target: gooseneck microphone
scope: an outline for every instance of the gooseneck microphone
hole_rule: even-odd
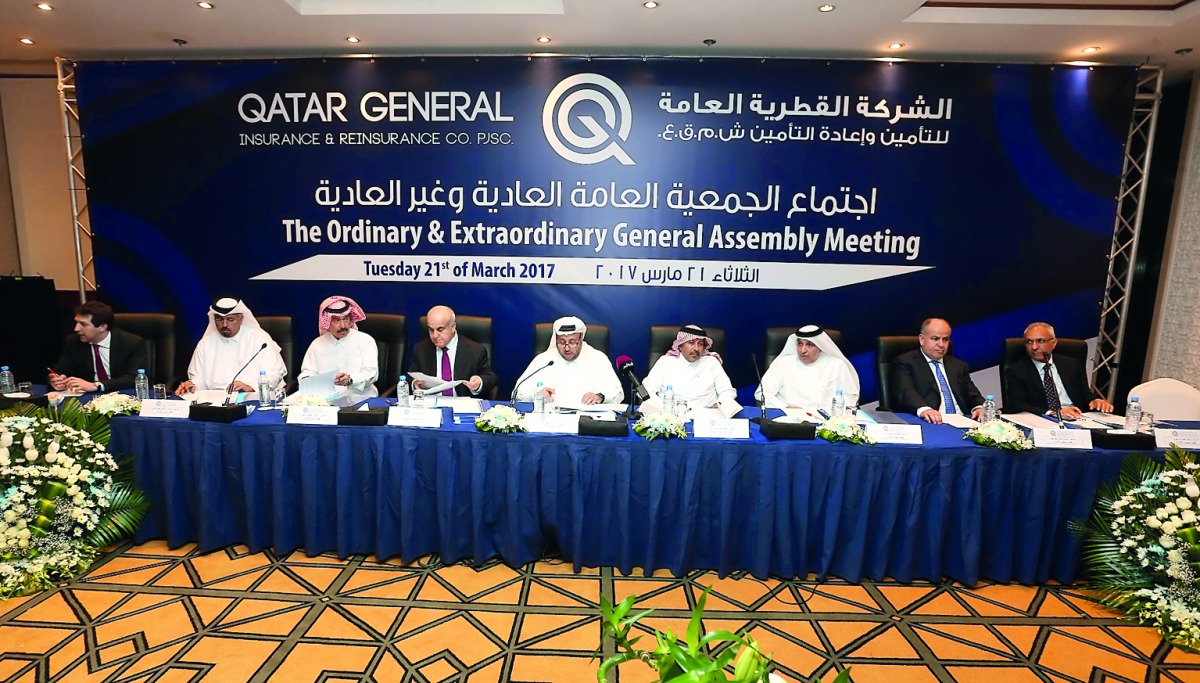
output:
[[[762,375],[760,371],[755,353],[751,353],[751,357],[758,381],[758,385],[755,394],[755,399],[759,406],[761,412],[760,417],[764,420],[766,419],[765,400],[765,394],[763,388],[763,382]]]
[[[639,402],[643,402],[649,399],[650,395],[649,391],[645,388],[637,377],[634,371],[634,364],[632,358],[626,355],[622,355],[617,358],[615,362],[615,366],[619,372],[626,374],[629,380],[632,394],[630,403],[631,408],[635,398]]]
[[[226,396],[223,405],[229,405],[234,385],[240,373],[246,369],[256,358],[260,353],[268,347],[268,343],[264,341],[259,348],[243,366],[234,375],[226,389]]]
[[[1062,417],[1061,406],[1061,400],[1059,407],[1054,412],[1058,422],[1058,426],[1061,430],[1066,428]],[[1050,364],[1051,358],[1051,354],[1044,350],[1042,353],[1043,358],[1042,359],[1046,365],[1052,367]],[[1053,387],[1056,392],[1058,387]]]
[[[549,367],[555,364],[555,360],[552,359],[542,366],[518,380],[513,389],[510,399],[510,407],[514,406],[518,389],[525,381]]]

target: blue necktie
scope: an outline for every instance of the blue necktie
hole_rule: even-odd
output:
[[[938,361],[929,361],[933,364],[935,375],[941,391],[945,405],[945,414],[949,414],[956,413],[955,405],[951,390],[941,368],[941,363]]]

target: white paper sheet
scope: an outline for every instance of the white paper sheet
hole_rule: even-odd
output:
[[[791,420],[789,422],[807,421],[813,424],[822,424],[825,420],[819,414],[816,409],[802,408],[783,408],[785,416],[789,418],[800,418]]]
[[[425,407],[430,407],[430,403],[435,407],[451,407],[454,414],[478,414],[482,412],[482,403],[480,399],[465,397],[451,397],[437,395],[439,396],[427,396],[425,403]]]
[[[1124,417],[1110,413],[1105,413],[1097,411],[1089,411],[1082,414],[1083,418],[1099,424],[1107,428],[1114,429],[1120,429],[1124,427]]]
[[[1025,428],[1030,429],[1048,429],[1057,427],[1057,422],[1035,414],[1027,412],[1001,414],[1003,419]]]
[[[943,423],[962,429],[968,429],[976,427],[980,424],[969,417],[957,413],[943,414]]]
[[[339,372],[335,370],[307,377],[299,378],[298,394],[327,397],[338,392],[339,388],[334,384],[334,380]]]
[[[422,381],[425,385],[423,389],[419,389],[414,392],[424,395],[428,395],[439,394],[444,391],[452,389],[457,386],[465,383],[465,380],[459,380],[445,381],[437,377],[433,377],[423,373],[413,371],[410,375],[411,379]]]

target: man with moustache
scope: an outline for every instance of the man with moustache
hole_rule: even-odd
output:
[[[1037,414],[1060,414],[1064,420],[1076,420],[1082,416],[1082,407],[1111,413],[1113,405],[1096,394],[1088,385],[1082,365],[1070,356],[1053,356],[1057,341],[1053,327],[1047,323],[1036,322],[1027,326],[1024,333],[1027,357],[1005,369],[1008,388],[1007,402],[1004,407],[1007,412],[1029,412]]]
[[[491,368],[487,351],[482,345],[457,333],[455,312],[447,306],[439,305],[430,309],[426,317],[428,339],[423,339],[415,345],[409,367],[410,373],[418,372],[447,381],[461,379],[466,381],[442,393],[448,396],[487,396],[498,381],[496,374]],[[425,389],[425,381],[413,380],[414,388]]]
[[[62,355],[52,368],[55,373],[49,376],[49,384],[56,391],[100,392],[121,390],[133,387],[138,368],[149,371],[145,342],[142,338],[129,332],[113,328],[113,311],[108,305],[97,301],[89,301],[76,308],[74,333],[66,338]]]
[[[224,297],[216,300],[208,309],[209,324],[194,352],[188,367],[188,379],[181,383],[175,393],[179,395],[206,390],[223,390],[232,385],[232,391],[255,392],[260,371],[266,371],[268,382],[274,387],[280,386],[287,372],[279,347],[260,326],[247,306],[239,299]]]
[[[837,389],[857,396],[860,386],[856,370],[825,331],[818,325],[808,325],[800,328],[787,339],[781,353],[772,363],[761,379],[766,408],[824,408],[830,406]]]
[[[893,409],[898,412],[910,412],[933,424],[941,424],[946,414],[970,415],[972,419],[978,420],[982,414],[983,397],[971,379],[967,363],[946,355],[950,345],[951,328],[946,320],[931,317],[922,322],[919,338],[920,348],[898,356],[892,361],[891,376],[895,399]]]
[[[736,392],[723,368],[720,356],[711,350],[713,342],[704,329],[694,325],[686,325],[680,328],[670,350],[656,362],[643,384],[652,395],[660,395],[667,385],[671,386],[677,401],[685,401],[689,409],[717,407],[722,401],[729,405],[736,404]]]
[[[334,295],[324,300],[319,307],[319,335],[310,345],[304,357],[298,378],[302,379],[327,372],[335,372],[334,385],[353,398],[358,399],[379,396],[374,383],[378,378],[378,348],[374,339],[369,335],[357,329],[357,323],[366,319],[365,313],[355,301],[347,297]]]
[[[585,404],[620,403],[624,400],[622,386],[607,355],[585,342],[587,327],[579,317],[562,317],[553,323],[552,339],[548,348],[533,359],[517,381],[516,400],[532,401],[537,391],[537,382],[542,381],[547,398],[566,404]],[[523,380],[527,377],[532,378],[527,383]]]

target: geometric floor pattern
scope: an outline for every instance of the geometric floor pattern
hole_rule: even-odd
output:
[[[791,681],[830,680],[846,666],[857,683],[959,682],[1200,682],[1200,658],[1168,645],[1151,630],[1133,625],[1087,600],[1080,586],[981,585],[969,589],[957,584],[780,580],[697,572],[685,577],[623,575],[608,567],[573,573],[569,564],[544,561],[513,569],[501,563],[441,565],[435,558],[408,565],[359,557],[252,554],[236,547],[201,555],[191,546],[170,550],[161,542],[123,546],[103,556],[86,576],[42,594],[0,603],[0,680],[33,683],[68,681],[141,682],[227,681],[520,682],[584,683],[595,680],[599,595],[617,600],[636,593],[639,607],[657,609],[641,622],[647,629],[685,631],[690,606],[710,586],[704,630],[724,629],[752,635],[775,660],[778,674]],[[635,683],[654,680],[650,670],[633,661],[619,668],[615,681]]]

